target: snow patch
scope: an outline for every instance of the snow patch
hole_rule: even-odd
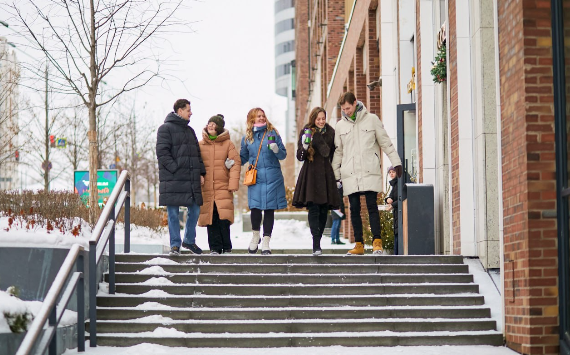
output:
[[[145,285],[174,285],[175,283],[164,277],[153,277],[141,283],[138,284]]]
[[[171,273],[164,270],[161,266],[156,265],[154,266],[148,267],[142,270],[137,271],[136,273],[140,274],[155,275],[166,275],[171,274]]]
[[[179,307],[174,307],[166,305],[156,302],[145,302],[145,303],[135,306],[137,307],[132,307],[129,309],[149,310],[177,310],[181,308]]]
[[[159,257],[157,257],[150,260],[143,262],[143,264],[152,265],[180,265],[179,263],[173,260],[165,258]]]

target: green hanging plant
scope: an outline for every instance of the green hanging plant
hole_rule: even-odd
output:
[[[438,52],[435,58],[432,62],[432,67],[430,72],[433,78],[433,83],[441,83],[446,81],[447,72],[446,49],[446,42],[443,42],[438,50]]]

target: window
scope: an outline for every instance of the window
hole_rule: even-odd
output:
[[[277,13],[283,10],[294,7],[295,3],[295,1],[293,0],[279,0],[275,2],[275,13]]]
[[[289,30],[294,29],[294,19],[289,19],[281,21],[275,24],[275,33],[276,35],[282,32]]]
[[[281,76],[286,75],[291,73],[291,64],[289,63],[275,67],[275,77],[278,78]]]
[[[289,52],[294,51],[295,47],[295,41],[293,40],[285,42],[284,42],[277,44],[275,50],[275,56],[279,56],[281,54]]]

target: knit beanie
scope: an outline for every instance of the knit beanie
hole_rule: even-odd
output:
[[[225,124],[224,117],[224,116],[220,114],[216,114],[218,115],[213,116],[209,119],[208,123],[212,122],[216,124],[216,129],[217,135],[221,135],[219,134],[223,133]]]
[[[390,172],[391,170],[395,171],[395,168],[393,166],[389,166],[387,172]]]

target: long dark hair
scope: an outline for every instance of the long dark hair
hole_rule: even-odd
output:
[[[314,135],[317,129],[317,127],[315,123],[316,119],[321,112],[325,114],[325,119],[326,117],[326,111],[321,107],[316,107],[310,112],[309,117],[309,121],[308,123],[303,130],[307,128],[311,129],[313,135]],[[315,151],[312,145],[312,139],[311,141],[308,150],[308,160],[312,163],[313,159]]]

